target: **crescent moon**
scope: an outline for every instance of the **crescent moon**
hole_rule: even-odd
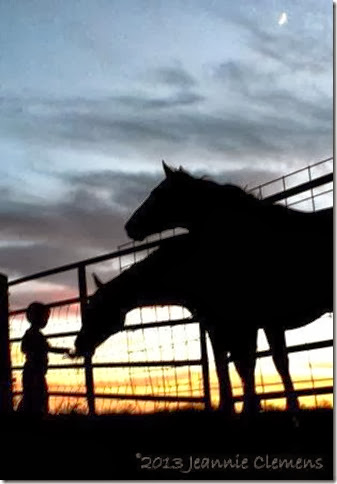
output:
[[[279,18],[278,23],[280,25],[284,25],[288,20],[286,12],[282,12]]]

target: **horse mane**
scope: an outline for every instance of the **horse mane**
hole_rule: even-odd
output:
[[[230,191],[233,195],[231,208],[233,213],[237,210],[242,214],[245,212],[250,223],[261,223],[266,227],[274,226],[279,228],[283,226],[285,231],[290,223],[293,229],[299,230],[300,226],[304,230],[303,222],[307,228],[313,218],[319,225],[319,230],[321,230],[321,224],[324,228],[324,218],[332,219],[332,209],[326,210],[326,215],[323,211],[313,212],[305,212],[291,208],[267,199],[261,199],[247,189],[247,185],[243,187],[229,183],[220,183],[210,179],[207,175],[196,177],[181,167],[175,171],[177,176],[185,178],[186,182],[197,187],[197,183],[203,191],[203,200],[209,200],[213,207],[220,209],[230,200]]]
[[[228,183],[220,183],[210,179],[207,175],[198,177],[193,175],[181,167],[175,172],[178,176],[185,179],[186,183],[193,184],[196,188],[198,185],[202,188],[205,200],[210,200],[214,206],[222,207],[224,202],[226,203],[226,199],[232,192],[233,198],[233,204],[232,209],[247,210],[247,216],[256,216],[255,221],[258,220],[268,223],[273,222],[272,224],[283,223],[287,220],[289,215],[297,216],[303,213],[283,205],[268,200],[257,198],[259,197],[248,190],[247,185],[244,187]]]
[[[248,201],[261,203],[261,205],[273,205],[273,203],[266,200],[260,199],[255,195],[249,192],[246,184],[244,187],[230,183],[225,183],[223,184],[211,179],[210,179],[208,175],[203,175],[199,177],[193,175],[181,166],[176,172],[180,177],[186,177],[189,181],[198,183],[202,182],[203,186],[211,190],[218,189],[228,188],[232,190],[237,192],[237,194],[244,198]]]

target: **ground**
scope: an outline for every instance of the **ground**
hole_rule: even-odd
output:
[[[295,414],[279,411],[269,411],[250,418],[239,415],[227,420],[220,412],[190,411],[149,415],[111,415],[92,417],[80,415],[65,415],[51,416],[42,420],[33,420],[15,414],[1,421],[1,430],[5,429],[7,445],[3,445],[1,468],[2,475],[10,480],[101,480],[161,480],[187,480],[284,479],[321,480],[333,478],[333,413],[331,409],[302,410]]]

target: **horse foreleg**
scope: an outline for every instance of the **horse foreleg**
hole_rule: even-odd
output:
[[[298,400],[295,393],[289,370],[289,363],[287,350],[285,342],[285,336],[283,328],[268,327],[264,329],[271,351],[274,364],[282,379],[282,380],[286,394],[287,402],[287,410],[298,410],[299,408]]]
[[[260,406],[259,401],[256,395],[255,386],[255,370],[256,356],[257,334],[257,329],[253,328],[247,333],[235,344],[231,350],[231,354],[235,365],[243,384],[243,412],[247,414],[256,413],[260,410]]]
[[[232,391],[228,367],[228,352],[221,343],[222,339],[217,338],[214,332],[209,331],[209,335],[212,343],[217,375],[218,377],[220,400],[219,405],[219,409],[229,416],[235,413],[234,406]]]

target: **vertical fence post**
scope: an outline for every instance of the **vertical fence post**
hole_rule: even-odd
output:
[[[8,311],[9,307],[8,300],[8,280],[6,275],[0,273],[0,414],[5,415],[9,413],[13,410],[12,393],[11,357],[10,356],[9,329],[9,322]]]
[[[95,398],[94,383],[92,361],[92,357],[88,355],[84,359],[85,377],[89,414],[91,415],[95,414]],[[78,265],[78,282],[79,286],[80,306],[81,316],[82,322],[84,318],[85,307],[87,300],[87,290],[86,277],[85,264]]]
[[[311,186],[310,190],[310,194],[312,203],[312,209],[314,213],[316,211],[315,198],[314,190]],[[308,174],[309,182],[313,181],[312,180],[311,170],[311,166],[308,166]]]
[[[200,334],[201,356],[202,371],[203,383],[204,393],[205,409],[210,411],[211,407],[211,401],[210,380],[209,365],[207,347],[206,332],[203,326],[199,322]]]

